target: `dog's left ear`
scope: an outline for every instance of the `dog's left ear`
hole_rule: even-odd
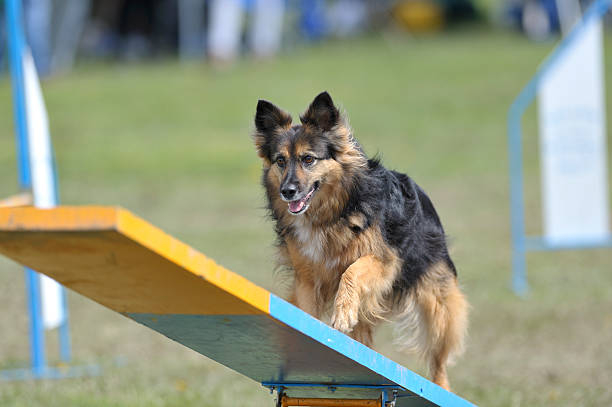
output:
[[[338,123],[340,115],[338,110],[335,106],[329,93],[325,91],[319,94],[313,101],[306,111],[300,118],[303,124],[315,126],[324,131],[329,131]]]

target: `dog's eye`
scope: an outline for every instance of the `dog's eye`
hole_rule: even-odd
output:
[[[282,157],[278,157],[276,161],[277,165],[282,168],[285,166],[285,162],[286,163],[284,158]]]
[[[309,165],[313,164],[315,160],[316,159],[312,156],[308,155],[304,157],[303,158],[302,160],[304,164]]]

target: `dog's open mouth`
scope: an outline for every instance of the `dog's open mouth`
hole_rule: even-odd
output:
[[[320,182],[316,181],[311,190],[303,197],[297,200],[292,201],[288,203],[288,212],[294,215],[298,215],[305,212],[308,208],[311,200],[315,192],[318,188]]]

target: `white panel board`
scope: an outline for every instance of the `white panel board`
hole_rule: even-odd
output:
[[[29,154],[32,183],[34,206],[41,208],[50,208],[56,205],[57,200],[55,186],[52,149],[49,132],[48,117],[36,69],[30,51],[26,48],[23,58],[24,77],[26,100],[27,119]],[[66,316],[62,296],[62,287],[58,283],[46,276],[41,275],[40,280],[43,321],[45,329],[53,329],[62,324]]]
[[[544,234],[546,239],[552,242],[573,242],[596,241],[609,235],[609,211],[606,154],[606,140],[604,90],[602,63],[602,28],[600,20],[592,19],[543,80],[539,93],[540,146],[542,165],[543,208]]]

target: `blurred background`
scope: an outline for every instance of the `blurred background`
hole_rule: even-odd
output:
[[[261,165],[249,137],[257,100],[264,97],[298,116],[320,91],[327,90],[346,111],[357,136],[369,155],[380,154],[386,166],[409,174],[430,194],[445,225],[460,279],[472,306],[467,352],[449,372],[454,392],[482,406],[612,406],[612,254],[608,249],[529,254],[531,293],[525,298],[516,297],[510,289],[510,238],[506,116],[509,105],[586,4],[548,0],[446,0],[372,1],[350,0],[24,0],[25,25],[46,100],[59,175],[61,201],[65,204],[121,205],[191,245],[224,266],[283,296],[287,284],[274,276],[273,224],[266,216],[264,195],[260,183]],[[100,364],[101,376],[52,381],[0,383],[0,406],[155,406],[272,405],[272,397],[259,385],[75,293],[68,294],[75,364]],[[28,324],[23,273],[18,265],[0,257],[0,370],[28,364]],[[11,86],[8,74],[4,16],[0,27],[0,197],[18,192]],[[525,119],[525,184],[528,233],[537,234],[542,229],[536,109],[531,107]],[[422,374],[427,374],[420,362],[395,350],[388,325],[378,332],[376,350]],[[609,29],[605,30],[605,65],[612,66]],[[55,335],[49,335],[49,361],[57,361]]]
[[[431,33],[468,24],[480,23],[513,28],[522,31],[530,38],[537,40],[549,39],[566,24],[571,25],[580,12],[580,3],[589,3],[577,0],[508,0],[497,3],[486,0],[383,0],[377,1],[355,0],[72,0],[23,0],[27,36],[41,76],[70,70],[77,59],[91,61],[135,61],[178,56],[183,60],[194,59],[206,59],[214,63],[226,64],[243,55],[265,58],[294,49],[297,45],[390,30],[400,30],[414,34]]]

